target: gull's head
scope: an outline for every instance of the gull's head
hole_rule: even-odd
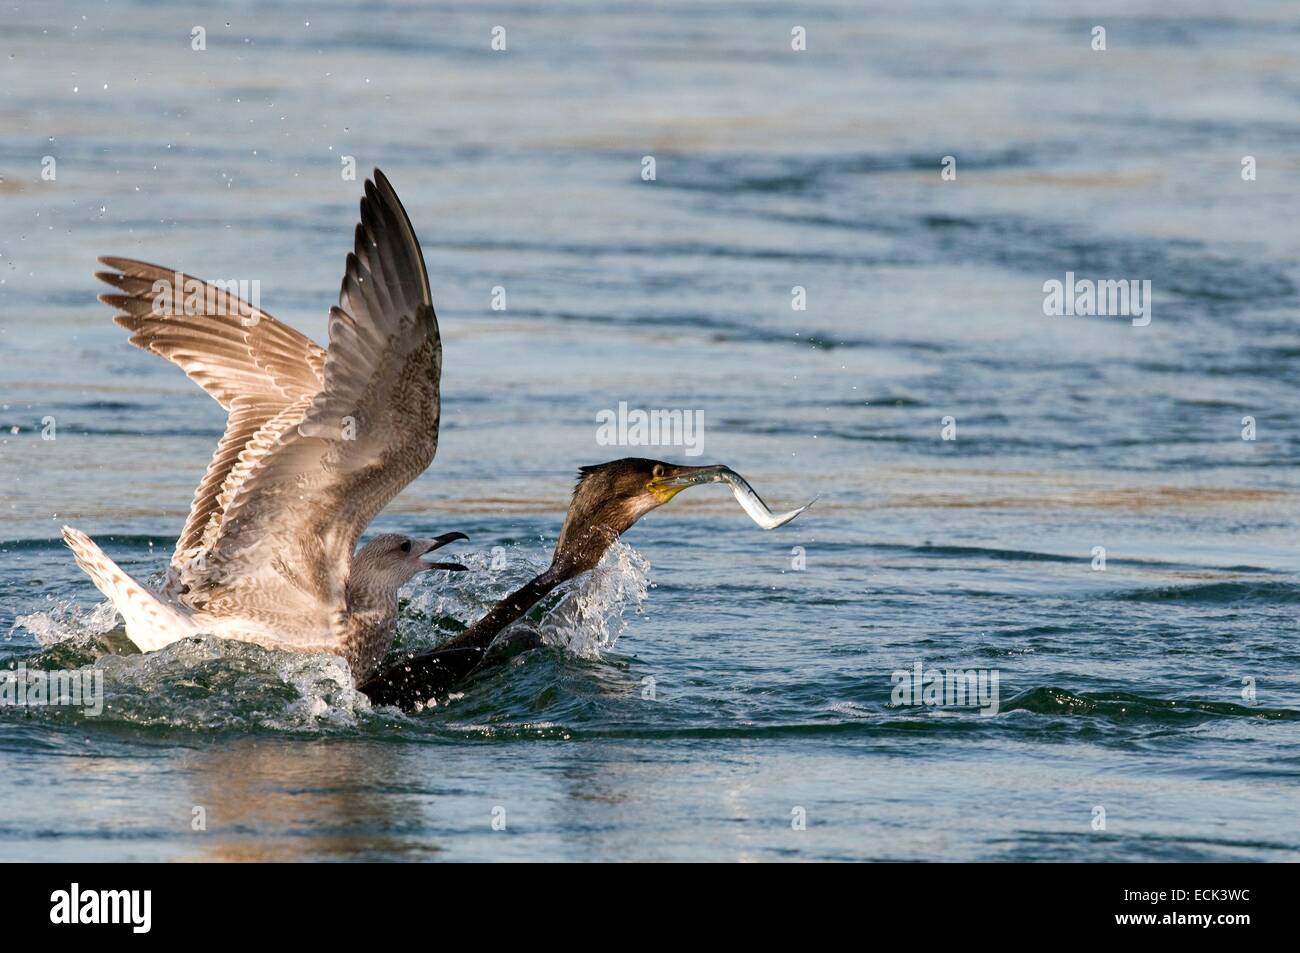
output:
[[[557,554],[580,570],[593,568],[613,538],[627,530],[647,513],[666,503],[683,490],[698,484],[722,481],[729,469],[722,466],[681,466],[646,458],[625,458],[602,464],[582,467],[557,548]]]
[[[466,567],[457,563],[437,562],[424,559],[428,554],[456,540],[469,540],[465,533],[453,532],[430,538],[419,538],[396,534],[383,534],[371,540],[359,550],[353,561],[352,576],[370,587],[395,591],[420,572],[438,569],[453,571],[465,571]]]

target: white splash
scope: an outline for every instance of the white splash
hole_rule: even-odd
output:
[[[338,656],[269,651],[247,643],[210,637],[181,640],[155,652],[124,656],[104,655],[95,664],[105,670],[106,718],[143,725],[212,730],[260,728],[275,731],[354,729],[361,713],[370,710],[369,699],[354,689],[346,663]]]
[[[628,625],[625,614],[629,608],[638,614],[649,590],[649,562],[632,547],[617,540],[609,549],[598,566],[578,579],[564,595],[561,601],[542,621],[539,627],[544,642],[585,658],[594,658],[612,647]]]
[[[106,637],[121,623],[109,602],[85,609],[72,601],[57,601],[46,610],[18,617],[9,633],[28,633],[46,651],[58,646],[86,650],[104,672],[105,708],[95,721],[191,730],[351,731],[363,723],[372,708],[367,698],[353,688],[346,664],[338,656],[269,651],[248,643],[213,638],[185,639],[154,652],[117,654]],[[650,586],[648,561],[628,545],[616,541],[597,568],[571,583],[538,627],[544,643],[590,659],[613,646],[628,624],[627,611],[640,612]],[[491,555],[465,557],[472,571],[428,581],[413,590],[399,620],[407,644],[436,643],[440,637],[432,622],[445,615],[472,622],[501,597],[541,571],[548,560],[525,542],[509,550],[500,570],[491,569]]]
[[[104,601],[90,610],[73,601],[58,601],[50,610],[17,616],[6,638],[11,638],[17,630],[29,632],[44,649],[63,642],[71,641],[75,644],[89,644],[114,628],[118,621],[118,615],[111,603]]]
[[[537,625],[524,619],[514,625],[536,628],[545,644],[559,647],[577,656],[592,658],[613,646],[626,627],[625,611],[639,612],[649,590],[649,562],[634,549],[618,540],[608,550],[599,565],[562,589],[560,599]],[[417,582],[399,618],[398,629],[404,647],[431,647],[449,634],[433,630],[432,622],[448,616],[468,625],[484,615],[497,601],[543,571],[549,563],[549,557],[522,543],[499,554],[501,569],[492,569],[492,555],[471,553],[460,559],[470,571]]]
[[[452,633],[435,627],[438,620],[453,619],[466,626],[482,617],[503,597],[543,571],[550,561],[544,553],[523,543],[485,553],[458,553],[457,560],[468,567],[468,572],[420,574],[403,594],[402,605],[397,624],[399,638],[403,646],[417,649],[432,648]]]

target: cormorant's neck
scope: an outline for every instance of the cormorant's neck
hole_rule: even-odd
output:
[[[539,601],[564,582],[597,565],[610,545],[619,538],[619,531],[611,521],[595,521],[584,519],[570,508],[549,568],[499,602],[483,618],[439,648],[486,648],[501,631],[520,618]]]
[[[500,601],[481,618],[467,629],[442,645],[439,649],[466,648],[486,648],[499,633],[519,619],[543,598],[576,573],[557,559],[546,570]]]
[[[546,570],[500,601],[470,627],[437,648],[402,660],[358,685],[374,704],[418,707],[466,678],[481,664],[488,647],[505,628],[522,617],[534,606],[563,583],[596,566],[611,543],[619,537],[619,531],[609,523],[577,523],[570,512],[550,566]]]

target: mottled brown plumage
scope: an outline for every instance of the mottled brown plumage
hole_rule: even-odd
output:
[[[367,180],[353,250],[348,256],[338,305],[330,310],[328,350],[227,291],[154,265],[120,258],[100,259],[113,270],[98,275],[118,290],[100,298],[122,312],[115,321],[132,331],[131,343],[176,363],[229,412],[227,429],[199,486],[172,558],[167,581],[149,618],[165,620],[163,627],[128,618],[128,634],[146,651],[200,631],[289,650],[337,652],[347,657],[357,678],[369,671],[391,642],[398,587],[425,566],[393,554],[394,540],[374,541],[354,557],[355,544],[371,520],[400,490],[430,465],[436,451],[440,411],[441,343],[422,254],[411,223],[386,178],[377,169],[373,182]],[[84,566],[96,564],[103,554],[79,541],[74,549]]]

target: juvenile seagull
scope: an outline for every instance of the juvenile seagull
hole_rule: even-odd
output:
[[[420,557],[464,535],[454,532],[426,540],[383,534],[354,554],[357,540],[375,515],[431,462],[436,451],[440,411],[441,342],[421,249],[408,217],[387,179],[378,170],[365,187],[353,252],[348,255],[338,306],[330,309],[328,350],[225,290],[155,265],[119,258],[98,259],[114,270],[96,275],[120,291],[98,297],[121,312],[113,320],[133,333],[129,342],[177,364],[228,412],[228,424],[196,493],[161,591],[150,591],[123,572],[85,534],[66,526],[62,532],[78,563],[125,619],[127,634],[142,651],[152,651],[184,637],[209,634],[288,651],[333,653],[345,657],[357,682],[374,670],[392,643],[399,588],[421,570],[465,568],[456,564],[426,562]]]

